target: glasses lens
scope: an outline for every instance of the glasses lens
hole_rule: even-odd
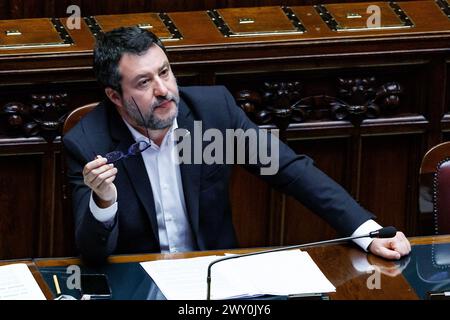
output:
[[[138,154],[143,151],[147,149],[150,145],[150,144],[145,141],[139,141],[130,146],[129,151],[129,153],[134,155]]]
[[[121,151],[114,151],[107,153],[104,157],[107,159],[107,163],[112,163],[117,161],[121,159],[124,155]]]

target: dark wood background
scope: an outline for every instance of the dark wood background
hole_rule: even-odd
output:
[[[80,7],[82,16],[147,12],[171,12],[203,10],[217,8],[240,7],[249,7],[283,5],[308,5],[317,4],[319,1],[309,0],[215,0],[127,0],[117,0],[113,1],[109,0],[0,0],[0,19],[16,19],[46,17],[65,17],[68,6],[73,5],[77,5]],[[326,0],[319,3],[369,2],[369,0],[363,0],[359,1],[351,0]]]
[[[238,99],[246,89],[263,95],[265,82],[277,83],[300,82],[300,98],[320,95],[339,96],[339,79],[375,78],[373,85],[362,89],[361,93],[380,90],[388,83],[397,82],[402,88],[399,106],[381,113],[378,117],[358,123],[349,117],[341,121],[330,118],[329,111],[318,112],[308,121],[297,123],[293,120],[284,135],[288,143],[296,152],[310,155],[320,168],[341,184],[365,207],[376,214],[381,225],[393,225],[410,236],[431,233],[431,218],[419,215],[417,208],[419,190],[418,173],[421,158],[427,149],[450,137],[448,72],[450,35],[429,35],[413,38],[395,39],[377,38],[365,41],[331,41],[272,43],[253,45],[167,49],[180,85],[225,85]],[[11,124],[0,116],[0,173],[0,259],[32,257],[68,256],[74,254],[71,210],[64,187],[62,151],[59,135],[48,142],[42,137],[47,134],[44,129],[30,138],[22,132],[11,131]],[[292,198],[281,195],[257,178],[237,167],[230,187],[235,224],[241,247],[305,243],[337,236],[331,228]],[[62,55],[52,54],[37,56],[21,54],[11,57],[0,55],[0,107],[12,102],[20,102],[27,105],[33,104],[32,94],[45,95],[44,100],[50,101],[55,94],[66,93],[68,109],[102,99],[102,93],[96,84],[90,65],[92,57],[90,52]],[[5,18],[38,15],[63,16],[67,1],[28,1],[0,1],[0,13]],[[101,1],[94,2],[78,1],[90,9],[89,14],[152,10],[166,1]],[[201,9],[205,6],[246,5],[251,1],[174,1],[164,10]],[[277,1],[254,1],[260,4],[275,4]],[[273,127],[273,122],[264,126]]]

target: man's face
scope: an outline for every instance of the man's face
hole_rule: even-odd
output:
[[[122,89],[122,100],[118,110],[124,118],[132,124],[149,128],[151,130],[157,130],[166,128],[171,126],[178,111],[179,95],[176,81],[169,64],[167,56],[161,48],[156,45],[152,45],[143,55],[125,54],[121,59],[119,65],[119,71],[122,77],[121,85]],[[138,108],[133,101],[133,97],[139,107],[143,117],[144,121],[139,113]]]

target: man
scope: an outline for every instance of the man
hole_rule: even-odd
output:
[[[228,196],[228,187],[231,164],[179,163],[173,158],[176,132],[184,128],[184,138],[195,134],[194,121],[201,121],[203,130],[214,129],[224,135],[227,129],[238,129],[260,131],[236,105],[230,93],[224,87],[196,87],[178,88],[162,43],[151,33],[135,27],[117,29],[100,36],[94,51],[94,69],[99,82],[104,86],[107,99],[81,120],[64,138],[68,161],[69,177],[73,190],[76,242],[83,257],[99,263],[112,253],[154,252],[169,252],[234,248],[236,244]],[[327,221],[343,235],[363,234],[380,228],[371,214],[358,205],[346,191],[315,167],[310,158],[297,154],[280,142],[278,152],[278,170],[276,174],[260,176],[274,187],[296,198]],[[397,259],[410,252],[410,245],[403,233],[399,232],[393,239],[362,239],[357,242],[363,249],[389,259]],[[255,173],[264,165],[259,163],[246,163],[246,168]],[[244,142],[246,152],[251,147]]]

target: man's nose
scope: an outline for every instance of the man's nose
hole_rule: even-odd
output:
[[[161,78],[157,77],[154,80],[154,95],[158,97],[159,96],[166,96],[168,93],[168,89],[164,82]]]

